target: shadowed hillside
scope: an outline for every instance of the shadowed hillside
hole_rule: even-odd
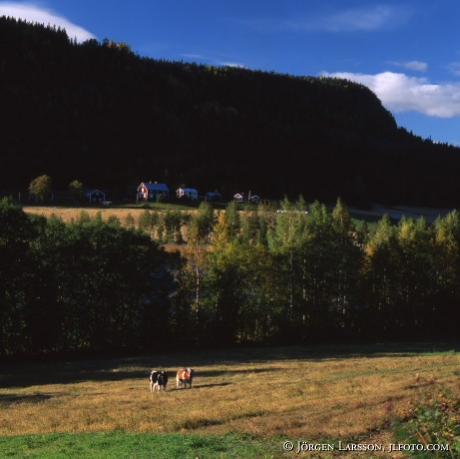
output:
[[[231,67],[216,67],[143,58],[133,53],[127,45],[105,40],[101,43],[93,39],[79,45],[69,39],[63,30],[23,22],[3,17],[0,21],[0,97],[2,108],[0,116],[0,190],[10,192],[26,188],[31,180],[42,173],[52,176],[55,188],[66,189],[71,180],[78,179],[86,185],[113,190],[119,198],[124,196],[125,188],[146,180],[166,181],[172,189],[181,185],[192,186],[203,192],[217,189],[227,197],[238,191],[251,191],[267,198],[304,195],[307,200],[332,201],[339,195],[350,203],[363,204],[372,201],[448,207],[457,207],[460,188],[458,180],[460,150],[450,145],[441,145],[412,135],[399,126],[374,94],[364,86],[338,79],[290,76]]]

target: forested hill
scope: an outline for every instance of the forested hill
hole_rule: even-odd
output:
[[[37,175],[48,174],[53,178],[55,188],[65,189],[72,180],[80,180],[87,186],[112,190],[121,196],[126,188],[145,180],[166,181],[171,189],[183,185],[206,191],[219,190],[227,196],[248,190],[267,198],[302,195],[308,200],[334,201],[339,195],[350,203],[372,201],[457,207],[460,191],[460,149],[416,137],[396,125],[395,120],[372,92],[363,86],[337,79],[292,76],[230,67],[216,67],[143,58],[133,53],[127,45],[105,40],[101,43],[94,39],[78,45],[62,30],[3,17],[0,21],[0,190],[10,192],[25,188]]]

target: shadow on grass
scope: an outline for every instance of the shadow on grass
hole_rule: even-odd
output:
[[[0,375],[0,387],[7,388],[15,387],[22,388],[38,385],[59,384],[68,384],[77,383],[85,381],[102,382],[113,381],[121,381],[127,379],[145,379],[147,385],[149,380],[149,372],[144,370],[119,371],[115,368],[108,365],[104,367],[102,362],[100,369],[89,368],[85,368],[83,362],[78,362],[74,364],[51,365],[53,364],[34,364],[30,365],[30,373],[24,374],[24,366],[20,365],[21,369],[21,373],[15,371],[14,366],[8,368],[4,368],[3,375]]]
[[[222,382],[224,383],[206,384],[201,384],[193,385],[192,390],[196,390],[208,388],[221,387],[232,385],[234,383],[226,382]],[[188,388],[177,388],[175,387],[169,390],[173,391],[191,390]]]
[[[33,394],[26,394],[22,395],[16,394],[0,394],[0,406],[4,404],[23,403],[21,402],[28,403],[40,403],[48,400],[52,398],[53,396],[49,394],[39,393]]]
[[[68,384],[86,381],[102,382],[135,379],[145,380],[147,386],[151,369],[164,369],[168,371],[171,384],[175,379],[176,371],[181,368],[192,367],[196,370],[196,377],[219,377],[230,374],[269,374],[276,371],[282,371],[282,368],[265,366],[282,361],[298,360],[302,364],[330,359],[344,360],[357,357],[378,358],[383,356],[394,355],[400,357],[412,357],[416,354],[451,352],[459,352],[459,343],[380,343],[378,344],[288,346],[280,347],[257,347],[228,349],[173,351],[135,357],[99,358],[93,360],[61,361],[50,363],[10,364],[3,366],[0,376],[0,387],[7,388],[16,387],[20,388],[48,384]],[[231,366],[253,364],[253,368],[238,369]],[[225,367],[216,370],[201,368],[210,366]]]
[[[270,373],[285,370],[282,368],[276,368],[272,367],[268,368],[262,368],[238,369],[213,370],[196,371],[195,377],[215,377],[227,375],[232,374],[251,374],[256,373],[254,374]]]

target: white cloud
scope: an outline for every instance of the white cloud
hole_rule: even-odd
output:
[[[246,68],[246,65],[242,63],[238,62],[230,61],[218,61],[215,65],[229,67],[242,68]]]
[[[74,24],[67,19],[59,15],[46,7],[32,3],[6,2],[0,2],[0,16],[7,16],[25,20],[34,23],[39,23],[59,27],[66,30],[67,34],[71,39],[76,39],[79,43],[89,39],[96,38],[93,34],[81,27]]]
[[[222,58],[212,57],[206,56],[202,54],[182,53],[180,56],[191,60],[196,62],[199,61],[205,62],[215,66],[235,67],[242,68],[246,68],[245,64],[240,62],[227,60]]]
[[[330,32],[353,31],[370,31],[379,29],[388,24],[390,24],[396,19],[395,10],[387,6],[376,5],[370,8],[362,9],[357,9],[344,11],[328,16],[317,18],[315,22],[309,24],[310,28],[325,30]]]
[[[417,61],[413,60],[415,61],[401,62],[392,62],[392,64],[401,67],[405,68],[409,70],[424,72],[428,70],[428,64],[424,62]]]
[[[327,32],[331,33],[346,32],[368,32],[398,26],[406,21],[411,14],[410,10],[401,6],[375,5],[371,5],[373,6],[354,9],[349,9],[334,13],[314,13],[307,16],[300,14],[294,18],[272,19],[261,19],[243,22],[255,29],[260,31],[273,33],[289,31],[310,32]]]
[[[451,118],[456,116],[460,116],[460,83],[450,82],[439,84],[431,84],[426,78],[412,77],[399,73],[386,72],[374,75],[359,74],[351,73],[331,73],[323,72],[322,75],[332,77],[341,78],[360,83],[370,88],[382,102],[384,106],[390,110],[397,112],[402,112],[415,111],[430,116],[445,118]]]
[[[180,55],[188,59],[201,61],[206,59],[205,55],[199,54],[188,53],[184,53]]]
[[[448,68],[450,72],[457,76],[460,76],[460,62],[453,62],[449,64]]]

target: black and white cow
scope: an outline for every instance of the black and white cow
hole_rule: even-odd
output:
[[[151,371],[149,381],[150,379],[150,388],[151,392],[154,392],[157,387],[160,392],[162,388],[166,391],[166,389],[168,381],[168,376],[167,372],[163,370],[161,371],[155,370]]]
[[[181,388],[182,386],[187,387],[187,384],[191,389],[194,375],[194,369],[187,368],[189,369],[182,369],[177,372],[176,378],[177,388]]]

